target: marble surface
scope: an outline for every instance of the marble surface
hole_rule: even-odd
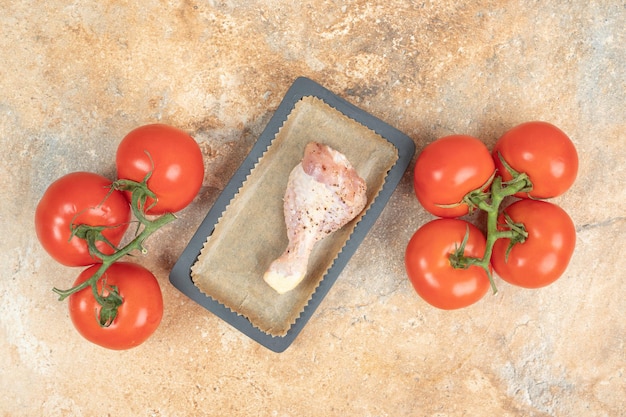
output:
[[[2,0],[0,18],[0,167],[1,171],[0,310],[0,415],[7,416],[597,416],[625,416],[626,404],[625,350],[626,192],[624,188],[626,153],[626,57],[624,53],[626,6],[623,1],[412,1],[258,0],[32,1]],[[571,191],[556,200],[571,214],[578,231],[576,252],[566,274],[552,286],[534,292],[499,283],[499,293],[461,311],[445,312],[430,307],[416,296],[404,273],[403,251],[412,233],[431,217],[416,203],[408,171],[385,210],[307,326],[289,349],[278,355],[253,342],[178,292],[168,281],[168,273],[205,214],[265,126],[289,86],[297,76],[307,76],[411,136],[419,151],[429,142],[446,134],[465,133],[478,136],[491,146],[504,131],[518,123],[535,119],[551,121],[570,135],[581,155],[579,177]],[[199,196],[174,222],[148,241],[148,254],[136,260],[155,272],[164,293],[165,317],[154,336],[138,348],[120,352],[105,350],[82,340],[70,323],[66,303],[58,302],[50,288],[72,284],[79,271],[56,264],[39,246],[33,228],[33,210],[46,187],[62,174],[85,169],[113,177],[115,148],[125,133],[138,125],[158,121],[186,129],[201,144],[208,172]]]

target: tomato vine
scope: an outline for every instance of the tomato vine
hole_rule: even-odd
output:
[[[413,180],[416,197],[425,210],[440,218],[420,227],[409,240],[405,254],[405,266],[407,275],[419,295],[427,302],[436,307],[450,309],[466,307],[481,298],[490,285],[494,294],[498,292],[493,273],[508,283],[525,288],[538,288],[552,283],[563,274],[574,252],[576,235],[574,223],[565,210],[554,204],[543,200],[561,195],[571,187],[578,172],[578,156],[574,144],[564,132],[550,123],[532,120],[509,129],[498,140],[491,151],[477,139],[466,135],[455,135],[442,137],[427,145],[416,160]],[[471,223],[459,218],[477,210],[486,216],[486,234]],[[477,232],[482,235],[481,251],[475,250]],[[511,204],[502,204],[512,198],[519,199]],[[460,220],[453,223],[441,220]],[[468,275],[475,280],[467,281]]]

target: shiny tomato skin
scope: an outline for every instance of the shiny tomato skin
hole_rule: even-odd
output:
[[[117,262],[110,266],[98,283],[98,289],[102,292],[102,281],[106,279],[106,286],[116,286],[123,300],[123,304],[119,307],[117,316],[111,325],[107,327],[101,327],[97,319],[96,312],[99,312],[100,306],[94,298],[91,286],[69,296],[69,312],[73,325],[84,338],[93,343],[112,350],[123,350],[135,347],[146,341],[153,334],[160,324],[163,314],[163,301],[160,287],[154,275],[149,271],[138,264],[123,262]],[[73,285],[77,285],[89,279],[97,270],[100,265],[93,265],[82,272]]]
[[[531,121],[519,125],[506,132],[498,140],[493,149],[493,157],[498,171],[505,182],[513,178],[499,159],[498,152],[505,160],[514,170],[528,174],[534,188],[529,193],[517,193],[516,197],[525,198],[547,199],[561,195],[571,187],[577,176],[579,162],[577,152],[573,143],[565,133],[557,127],[549,123],[541,121]]]
[[[510,240],[505,238],[497,240],[494,245],[491,260],[495,272],[505,281],[517,286],[528,288],[538,288],[546,286],[557,280],[566,270],[575,248],[576,236],[575,225],[569,216],[561,207],[545,201],[526,199],[515,201],[504,210],[515,223],[523,223],[528,234],[525,242],[516,244],[509,253],[508,260],[504,259]],[[504,223],[504,215],[501,214],[498,221],[500,225]]]
[[[486,246],[486,240],[482,232],[475,226],[461,219],[435,219],[422,226],[414,233],[407,246],[405,256],[405,265],[408,277],[417,293],[427,302],[435,307],[446,310],[459,309],[475,303],[485,295],[490,286],[489,278],[485,270],[476,266],[472,266],[466,269],[456,269],[451,266],[449,257],[461,244],[469,227],[469,237],[463,254],[468,257],[483,258]]]
[[[477,138],[466,135],[452,135],[440,138],[426,146],[417,158],[414,170],[414,190],[419,201],[426,210],[435,216],[451,218],[466,215],[469,210],[468,205],[464,203],[454,207],[440,207],[444,205],[450,205],[460,202],[466,194],[487,185],[495,170],[494,162],[486,145]]]
[[[71,225],[85,224],[95,226],[113,226],[102,233],[114,245],[119,244],[129,224],[131,217],[130,207],[124,194],[118,191],[114,191],[107,197],[112,181],[98,174],[87,172],[73,172],[58,179],[47,188],[37,206],[35,213],[35,227],[37,236],[44,249],[57,261],[66,266],[84,266],[102,261],[91,256],[85,241],[75,236],[71,238]],[[98,242],[96,246],[102,252],[106,254],[112,254],[115,250],[102,242]]]
[[[178,128],[162,124],[149,124],[137,128],[128,133],[119,144],[116,155],[117,174],[119,179],[128,179],[141,182],[151,170],[151,175],[147,183],[150,190],[157,195],[157,203],[146,212],[152,215],[177,212],[188,206],[198,193],[202,185],[204,174],[204,163],[201,149],[197,143],[190,135]],[[153,201],[149,199],[145,206],[149,207]]]

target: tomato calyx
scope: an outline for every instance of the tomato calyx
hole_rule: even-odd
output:
[[[464,256],[466,246],[469,239],[470,233],[469,225],[467,226],[465,235],[460,245],[456,248],[454,252],[449,255],[449,259],[452,266],[457,269],[467,269],[471,266],[473,258],[468,257]]]
[[[84,224],[80,224],[76,225],[72,223],[70,226],[71,230],[70,239],[75,236],[86,241],[91,255],[100,259],[103,257],[107,256],[98,249],[96,243],[100,241],[104,243],[115,250],[119,250],[113,243],[109,241],[103,233],[106,230],[115,227],[120,227],[123,225],[109,226],[92,226]]]
[[[123,304],[123,299],[119,293],[118,287],[113,285],[107,286],[106,281],[103,279],[102,285],[103,289],[101,293],[94,291],[94,296],[101,308],[95,312],[97,320],[101,327],[109,327],[114,321],[118,313],[118,308]],[[105,289],[107,293],[105,295]],[[96,287],[92,287],[92,289]]]
[[[450,254],[448,258],[451,266],[456,269],[467,269],[473,266],[482,268],[486,273],[489,279],[490,285],[494,294],[497,294],[497,288],[491,272],[490,263],[490,255],[493,244],[492,244],[490,249],[488,240],[485,254],[482,258],[468,257],[464,255],[465,251],[465,248],[470,236],[470,231],[468,226],[461,244],[457,247],[455,251]],[[488,252],[489,250],[489,257],[487,257]]]
[[[158,199],[155,193],[149,188],[147,184],[152,175],[154,168],[154,162],[151,155],[148,151],[144,151],[149,159],[152,168],[144,177],[141,182],[139,182],[129,179],[121,178],[113,182],[110,188],[120,191],[129,192],[131,197],[131,206],[133,209],[135,215],[139,214],[142,217],[152,208],[157,205]],[[151,201],[150,205],[146,206],[148,201]]]
[[[140,183],[129,179],[119,179],[112,183],[112,188],[119,191],[131,192],[131,206],[138,209],[141,214],[148,212],[149,210],[157,204],[157,195],[149,189],[147,185],[147,182],[151,174],[150,172]],[[146,206],[148,201],[152,201],[150,205]]]
[[[506,222],[500,225],[504,231],[509,231],[507,232],[501,232],[501,237],[507,237],[510,241],[505,253],[505,262],[507,261],[510,253],[512,249],[515,245],[520,243],[524,243],[528,237],[528,233],[523,223],[518,223],[514,222],[510,216],[505,212],[503,213]]]
[[[483,209],[489,202],[491,195],[490,187],[496,175],[496,171],[494,171],[487,181],[477,189],[471,191],[465,195],[461,201],[451,204],[436,204],[437,207],[446,208],[454,208],[463,205],[467,205],[469,214],[473,213],[477,209]]]
[[[526,173],[518,172],[505,160],[500,152],[497,152],[498,158],[507,172],[511,175],[512,179],[503,183],[504,186],[512,186],[516,187],[520,186],[519,183],[525,184],[516,192],[529,193],[533,190],[533,185],[530,179]]]

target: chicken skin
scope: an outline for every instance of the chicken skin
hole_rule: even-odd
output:
[[[284,197],[284,216],[287,229],[288,245],[284,253],[271,264],[264,275],[264,279],[275,291],[282,294],[295,288],[304,278],[307,272],[308,260],[316,242],[339,229],[356,217],[364,208],[367,201],[365,180],[361,178],[345,156],[331,147],[315,142],[306,144],[302,161],[291,171]]]

